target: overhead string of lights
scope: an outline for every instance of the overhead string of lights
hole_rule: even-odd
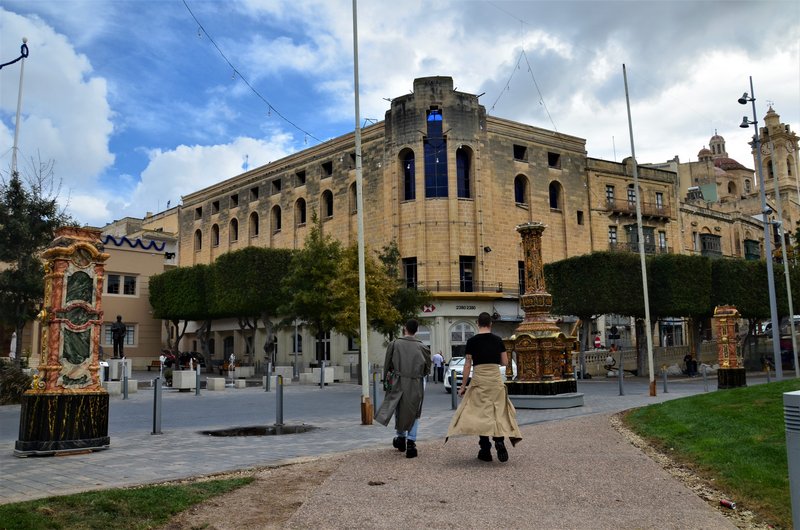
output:
[[[308,139],[311,138],[320,143],[324,142],[285,116],[254,88],[236,67],[228,58],[195,15],[189,6],[186,0],[182,0],[182,2],[193,19],[198,26],[198,37],[205,35],[223,59],[232,68],[232,79],[239,77],[251,91],[252,93],[266,104],[268,110],[267,115],[270,116],[274,114],[293,127],[304,135],[304,144],[308,145]]]

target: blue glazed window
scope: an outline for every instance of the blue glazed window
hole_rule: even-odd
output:
[[[442,115],[440,110],[433,109],[428,111],[427,124],[427,136],[424,142],[425,180],[425,194],[427,198],[448,197],[448,189],[447,158],[446,141],[443,136]]]

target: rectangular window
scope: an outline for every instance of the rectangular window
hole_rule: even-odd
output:
[[[124,345],[128,346],[132,346],[136,344],[135,337],[135,325],[131,324],[126,324],[126,334],[124,342]],[[111,347],[113,344],[112,333],[111,329],[112,323],[105,323],[103,326],[103,344]]]
[[[347,349],[349,351],[360,351],[360,340],[356,337],[354,337],[348,336]]]
[[[525,270],[524,261],[518,261],[518,273],[519,293],[524,295],[526,286],[525,277]]]
[[[441,110],[432,109],[427,112],[427,137],[423,140],[425,171],[425,194],[426,198],[448,197],[448,177],[446,141],[443,135]]]
[[[561,169],[561,157],[559,153],[548,152],[548,165],[550,168]]]
[[[460,256],[459,264],[460,266],[460,292],[474,292],[474,280],[475,260],[475,256]]]
[[[272,194],[276,194],[280,193],[281,189],[281,180],[282,179],[278,178],[271,182],[271,186]]]
[[[528,147],[514,144],[513,147],[513,156],[515,160],[527,161],[527,148]]]
[[[606,199],[608,203],[613,205],[613,204],[615,200],[615,187],[612,185],[606,185],[605,187]]]
[[[137,280],[136,276],[129,276],[125,275],[124,278],[123,290],[123,294],[132,296],[136,295],[136,290]]]
[[[471,172],[469,154],[463,149],[458,149],[456,153],[457,173],[456,177],[457,181],[457,196],[460,198],[471,198],[470,170]]]
[[[658,241],[659,251],[662,252],[666,252],[667,247],[666,240],[666,232],[662,231],[658,231]]]
[[[330,360],[330,349],[331,337],[330,332],[324,332],[317,335],[316,354],[316,360],[319,361],[323,360],[328,361]]]
[[[635,205],[636,201],[636,194],[634,189],[632,185],[627,188],[627,200],[630,205]]]
[[[238,194],[232,194],[230,198],[230,208],[233,208],[238,207],[239,203],[239,198]]]
[[[662,210],[664,205],[663,204],[663,193],[661,192],[656,192],[655,195],[656,208],[659,210]]]
[[[295,173],[296,183],[297,186],[302,186],[306,184],[306,174],[305,170],[300,170]]]
[[[108,274],[106,280],[106,286],[107,284],[106,292],[109,294],[120,294],[121,284],[121,279],[120,275],[112,274]]]
[[[405,280],[405,287],[412,289],[416,289],[418,284],[417,267],[417,257],[411,257],[409,258],[403,258],[402,260],[403,272]]]
[[[218,200],[212,202],[212,214],[218,214],[219,212],[220,203]]]
[[[692,249],[695,251],[699,250],[698,249],[699,244],[698,239],[698,234],[695,230],[692,233]]]
[[[405,201],[415,200],[415,160],[412,152],[408,152],[405,156],[403,162],[403,176],[404,198]]]
[[[609,226],[608,229],[608,240],[610,245],[613,246],[617,244],[618,242],[618,233],[617,226]]]
[[[332,176],[333,172],[333,165],[331,161],[326,161],[328,162],[324,162],[321,164],[322,172],[322,178],[326,178]]]
[[[137,276],[113,274],[108,274],[106,278],[106,293],[119,295],[136,296]]]
[[[578,210],[577,213],[577,224],[579,225],[583,225],[584,223],[584,212],[580,210]]]
[[[250,201],[253,201],[258,200],[259,196],[259,189],[258,187],[254,187],[250,189]]]
[[[195,210],[195,217],[194,215],[195,220],[198,220],[202,218],[202,207],[196,207]]]

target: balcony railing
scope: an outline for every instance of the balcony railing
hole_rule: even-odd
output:
[[[627,215],[636,216],[636,205],[634,201],[610,198],[606,198],[605,210],[622,215]],[[670,209],[668,205],[642,201],[641,204],[641,211],[643,216],[648,217],[655,217],[666,218],[670,217]]]
[[[515,285],[511,288],[504,286],[502,282],[478,282],[480,281],[464,282],[432,281],[434,282],[418,282],[415,287],[420,290],[426,290],[434,293],[441,292],[467,292],[496,293],[504,295],[515,296],[519,296],[519,286]]]
[[[609,251],[632,252],[639,252],[639,245],[635,242],[609,242]],[[665,254],[671,252],[671,247],[659,246],[652,244],[645,243],[644,248],[646,254]]]

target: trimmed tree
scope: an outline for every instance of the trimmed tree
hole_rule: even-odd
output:
[[[199,264],[191,267],[183,267],[172,269],[160,274],[152,276],[149,281],[149,301],[154,310],[153,317],[162,319],[172,324],[175,330],[174,341],[170,344],[170,348],[177,356],[180,341],[184,335],[189,321],[208,322],[207,329],[209,329],[213,314],[208,304],[208,278],[210,266]],[[205,344],[201,338],[204,356],[208,354],[207,338]],[[182,320],[184,325],[179,326]]]

